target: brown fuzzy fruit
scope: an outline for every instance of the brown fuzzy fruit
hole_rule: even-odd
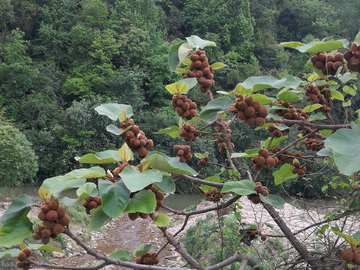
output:
[[[161,191],[157,191],[156,194],[156,200],[158,200],[162,201],[164,199],[164,195]]]
[[[46,213],[51,210],[48,204],[42,204],[41,207],[42,212]]]
[[[355,252],[352,262],[357,265],[360,265],[360,254],[356,253]]]
[[[247,120],[247,118],[244,113],[243,111],[239,111],[237,114],[237,118],[241,120]]]
[[[258,116],[265,118],[268,114],[268,111],[266,107],[265,106],[261,106],[258,112]]]
[[[250,96],[245,98],[245,101],[250,107],[253,103],[253,98]]]
[[[261,166],[262,167],[265,163],[265,158],[262,156],[258,156],[256,160],[256,165]]]
[[[293,163],[294,167],[296,168],[300,168],[300,163],[297,161]]]
[[[269,168],[271,168],[275,166],[275,162],[276,163],[274,158],[267,158],[266,161],[266,166]]]
[[[25,264],[25,262],[23,261],[18,261],[16,265],[18,268],[23,268]]]
[[[268,150],[264,148],[263,148],[259,150],[259,156],[261,156],[265,158],[267,158],[269,153],[268,154]]]
[[[139,214],[140,218],[145,219],[149,216],[149,214],[141,213]]]
[[[46,219],[50,221],[54,221],[58,218],[58,214],[55,210],[51,210],[47,213],[46,214]]]
[[[27,247],[28,248],[23,249],[23,253],[25,253],[27,257],[30,257],[32,253],[31,249]]]
[[[245,101],[241,101],[237,104],[237,108],[240,110],[245,110],[248,106],[248,105]]]
[[[59,201],[57,200],[51,200],[48,205],[51,211],[52,210],[56,210],[59,206]]]
[[[347,262],[351,262],[352,261],[354,257],[354,253],[353,253],[352,249],[344,249],[342,252],[341,256],[343,257],[341,258]]]
[[[315,68],[320,70],[324,67],[324,63],[319,61],[317,61],[314,65]]]
[[[264,241],[267,239],[267,236],[264,234],[261,235],[261,240]]]
[[[255,164],[254,168],[256,172],[257,171],[258,172],[262,170],[263,166],[259,166]]]
[[[25,253],[24,252],[20,252],[17,256],[18,261],[25,261],[27,257]]]
[[[50,241],[50,237],[48,238],[41,238],[42,243],[45,245],[49,243]]]
[[[263,126],[265,123],[265,118],[261,117],[256,117],[254,122],[255,124],[255,125],[259,126]]]
[[[251,201],[255,204],[259,204],[261,201],[260,197],[257,195],[253,197],[252,197]]]
[[[70,222],[70,218],[69,216],[65,214],[65,216],[63,218],[59,219],[59,223],[63,225],[64,226],[68,226]]]
[[[245,120],[245,124],[248,126],[250,126],[254,125],[255,119],[256,118],[252,117],[250,118],[249,118]]]
[[[41,234],[42,238],[49,238],[51,234],[51,231],[49,229],[46,229],[42,230]]]
[[[251,106],[248,106],[244,111],[244,113],[248,118],[253,117],[255,113],[255,109]]]
[[[64,226],[62,224],[59,223],[55,224],[55,225],[53,229],[53,232],[58,235],[59,234],[63,232],[64,230]]]
[[[128,215],[129,219],[133,221],[134,220],[135,220],[140,216],[139,212],[135,212],[137,213],[128,213]]]
[[[42,211],[40,211],[38,215],[38,217],[41,221],[45,221],[46,219],[46,213],[45,213]]]
[[[58,207],[56,210],[56,211],[58,214],[58,218],[60,218],[64,217],[64,216],[66,212],[64,208],[62,207]]]

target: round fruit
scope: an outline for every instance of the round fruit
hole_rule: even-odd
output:
[[[64,208],[62,207],[58,207],[56,210],[56,211],[58,214],[58,218],[60,218],[64,217],[64,216],[66,212]]]
[[[265,158],[262,156],[258,156],[256,161],[256,165],[261,166],[262,167],[265,163]]]
[[[43,204],[41,207],[42,212],[46,213],[51,210],[50,209],[50,208],[48,204]]]
[[[252,106],[248,106],[244,111],[244,113],[248,118],[249,116],[249,118],[254,116],[255,112],[255,110]]]
[[[139,215],[142,219],[146,219],[149,215],[150,214],[140,213]]]
[[[347,262],[351,262],[354,258],[354,254],[352,250],[353,249],[344,249],[342,252],[341,256],[343,257],[341,258]]]
[[[30,257],[32,253],[31,249],[30,248],[26,248],[24,250],[23,248],[23,252],[27,255],[25,256]]]
[[[267,236],[264,234],[261,235],[261,240],[264,241],[267,239]]]
[[[259,150],[259,156],[261,156],[265,158],[267,158],[269,153],[268,154],[268,150],[264,148],[263,148]]]
[[[27,257],[25,253],[24,252],[20,252],[17,256],[18,261],[25,261]]]
[[[355,252],[352,262],[357,265],[360,265],[360,254],[356,253]]]
[[[46,219],[46,213],[45,213],[42,211],[40,211],[38,215],[38,217],[41,221],[45,221]]]
[[[253,104],[253,99],[250,95],[249,97],[245,98],[245,101],[249,106]]]
[[[54,210],[50,210],[46,215],[47,220],[51,221],[55,221],[58,217],[58,213]]]
[[[255,119],[256,118],[252,117],[250,118],[249,118],[245,120],[245,124],[248,126],[250,126],[254,125]]]
[[[17,265],[18,268],[23,268],[25,264],[25,262],[23,261],[18,261],[16,265]]]
[[[45,229],[41,232],[42,238],[49,238],[51,234],[51,231],[49,229]]]
[[[265,123],[265,118],[261,117],[256,117],[254,122],[255,124],[255,125],[259,126],[263,126]]]
[[[68,226],[70,222],[70,218],[69,216],[65,214],[65,216],[63,218],[59,219],[59,223],[63,225],[64,226]]]
[[[41,240],[44,245],[48,244],[50,241],[50,237],[48,238],[42,238]]]
[[[64,230],[64,226],[62,224],[59,223],[55,224],[55,225],[53,229],[53,232],[58,235],[59,234],[63,232]]]
[[[273,158],[267,158],[266,161],[266,166],[270,168],[274,167],[275,165],[275,159]]]
[[[241,101],[237,104],[237,108],[240,110],[245,110],[248,106],[248,105],[245,101]]]
[[[139,216],[140,215],[139,212],[135,212],[137,213],[128,213],[128,216],[130,220],[136,220]]]
[[[47,220],[43,222],[43,224],[44,228],[48,229],[52,229],[55,225],[55,222]]]
[[[54,200],[50,201],[48,205],[51,210],[55,210],[59,207],[59,203],[58,200]]]
[[[265,106],[261,106],[258,112],[258,116],[265,118],[268,114],[268,111],[266,107]]]
[[[161,191],[157,191],[156,194],[156,200],[158,200],[162,201],[164,199],[164,195]]]

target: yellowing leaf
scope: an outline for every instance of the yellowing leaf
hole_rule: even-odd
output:
[[[124,109],[121,113],[118,118],[120,122],[122,122],[126,121],[126,109]]]
[[[51,194],[50,191],[47,190],[47,189],[40,187],[38,191],[39,196],[44,200],[49,200],[51,198]]]
[[[188,90],[188,84],[183,82],[178,82],[168,85],[165,86],[166,90],[171,94],[186,94]]]
[[[191,60],[189,58],[185,58],[183,62],[181,63],[188,66],[191,64]]]
[[[318,74],[314,74],[312,75],[308,78],[309,83],[310,82],[313,82],[320,78]]]
[[[177,68],[175,71],[175,73],[181,74],[185,74],[186,72],[186,70],[182,68]]]
[[[131,151],[129,147],[125,142],[122,147],[118,150],[118,157],[120,161],[125,162],[129,161],[131,158]]]
[[[306,106],[303,110],[303,112],[311,112],[322,107],[322,105],[320,104],[311,104],[313,105]]]
[[[217,62],[211,65],[214,70],[222,68],[228,66],[226,64],[219,62]]]

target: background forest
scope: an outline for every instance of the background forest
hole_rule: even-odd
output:
[[[165,89],[165,85],[182,78],[180,74],[171,73],[168,67],[168,54],[171,43],[194,34],[204,39],[215,41],[217,46],[206,50],[211,63],[222,62],[228,66],[218,71],[217,78],[218,86],[213,87],[215,97],[218,90],[233,90],[236,85],[250,76],[261,75],[271,75],[280,78],[289,74],[297,76],[312,72],[303,66],[312,54],[304,54],[279,47],[278,43],[285,41],[296,41],[309,42],[316,38],[329,39],[345,38],[353,40],[360,27],[358,15],[360,4],[359,0],[329,1],[309,0],[134,0],[0,0],[0,160],[0,185],[40,184],[47,178],[62,174],[81,166],[75,160],[75,156],[117,148],[120,144],[119,139],[104,130],[109,122],[94,111],[95,107],[106,102],[116,102],[132,105],[137,116],[135,120],[154,142],[155,148],[171,156],[175,155],[172,147],[174,140],[170,136],[153,134],[159,130],[178,123],[179,119],[171,105],[171,96]],[[232,135],[236,150],[240,152],[246,148],[259,146],[253,144],[259,139],[268,137],[265,131],[255,133],[243,123],[237,123]],[[195,152],[209,152],[210,161],[221,162],[225,157],[216,151],[214,145],[207,145],[200,137],[197,144],[192,147]],[[192,91],[189,97],[199,105],[206,105],[206,98],[198,91]],[[198,167],[195,158],[190,165],[205,176],[218,172]],[[322,185],[320,180],[307,195],[319,194]],[[301,190],[304,184],[300,182],[293,182],[293,190]],[[183,192],[191,190],[190,186],[179,186],[178,191]],[[336,113],[344,113],[340,107]],[[354,97],[353,103],[360,102]]]

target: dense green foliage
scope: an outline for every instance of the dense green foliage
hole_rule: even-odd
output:
[[[138,0],[134,1],[120,0],[115,1],[97,0],[44,1],[30,0],[20,1],[6,0],[0,2],[0,102],[6,118],[15,122],[31,143],[39,162],[38,175],[29,177],[25,181],[40,183],[45,179],[68,171],[75,166],[73,157],[82,155],[89,149],[97,151],[115,148],[115,137],[104,133],[105,120],[96,118],[92,108],[108,100],[129,104],[138,112],[136,121],[150,134],[166,127],[169,122],[176,124],[179,118],[169,110],[170,96],[163,86],[181,78],[179,74],[170,73],[167,63],[170,41],[180,39],[193,34],[216,42],[219,46],[207,49],[207,55],[212,62],[220,61],[227,64],[227,68],[218,71],[216,90],[232,90],[237,84],[250,76],[272,74],[279,78],[289,74],[297,75],[310,71],[303,68],[309,56],[295,52],[290,55],[286,49],[276,46],[279,42],[293,40],[308,42],[314,38],[339,37],[353,38],[357,31],[357,25],[350,22],[356,21],[358,1],[348,0],[344,2],[311,0],[303,1],[224,0],[218,1]],[[167,146],[171,139],[152,134],[155,145],[171,156],[173,150]],[[201,139],[198,147],[210,152],[210,156],[213,161],[222,159],[208,144],[201,145]],[[239,140],[247,140],[246,128],[233,135],[237,148]],[[190,97],[200,105],[206,105],[206,100],[202,95],[195,95]],[[88,111],[87,115],[81,115],[79,107]],[[205,175],[213,173],[204,171]]]

